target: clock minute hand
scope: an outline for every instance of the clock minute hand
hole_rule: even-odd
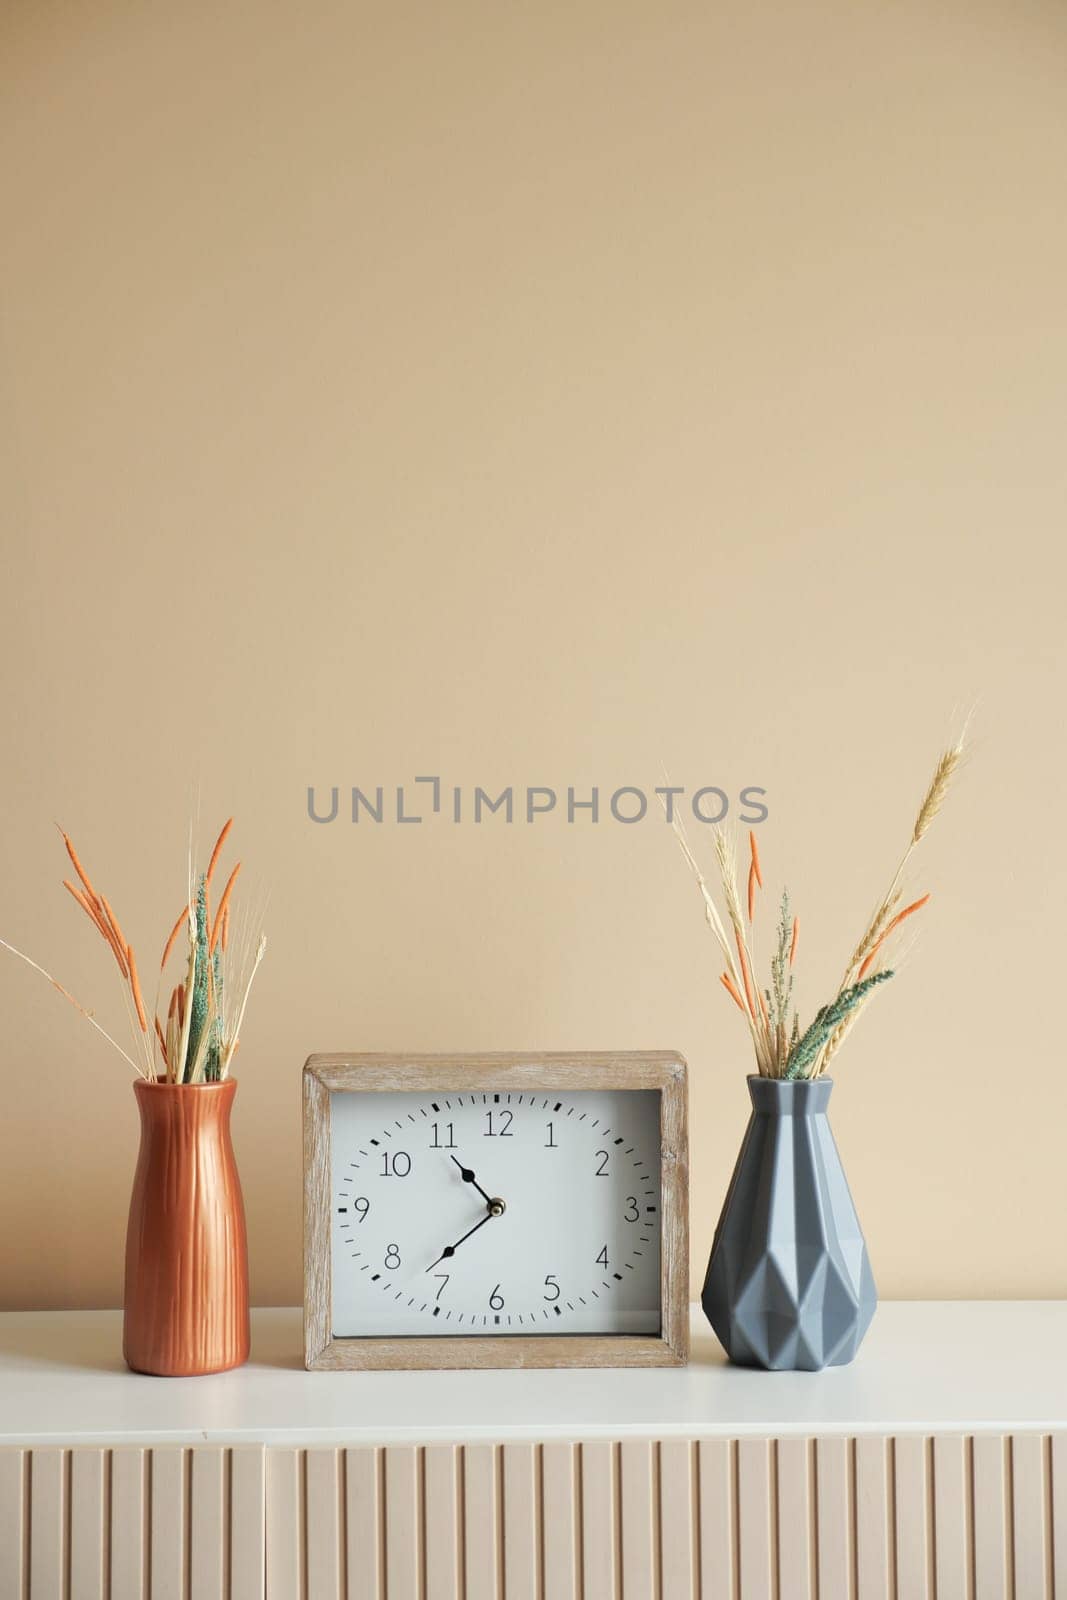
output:
[[[486,1202],[487,1206],[491,1206],[494,1202],[485,1190],[477,1183],[475,1175],[472,1169],[465,1167],[454,1155],[450,1157],[460,1170],[463,1180],[473,1186]]]
[[[485,1216],[457,1241],[452,1245],[446,1246],[441,1255],[425,1270],[430,1271],[443,1260],[454,1255],[459,1246],[466,1240],[500,1213],[490,1209]]]

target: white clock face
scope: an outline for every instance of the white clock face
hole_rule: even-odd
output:
[[[484,1091],[450,1093],[334,1091],[331,1096],[331,1177],[333,1330],[335,1337],[660,1334],[660,1097],[658,1091]]]

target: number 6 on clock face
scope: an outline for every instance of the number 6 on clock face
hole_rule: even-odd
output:
[[[514,1057],[311,1057],[305,1070],[305,1353],[309,1367],[673,1364],[685,1359],[687,1256],[685,1218],[686,1134],[685,1065],[677,1055]]]

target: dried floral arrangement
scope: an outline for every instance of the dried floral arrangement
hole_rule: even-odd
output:
[[[237,861],[213,910],[211,902],[212,883],[234,820],[230,818],[219,833],[206,870],[196,874],[190,846],[187,898],[162,951],[151,1024],[148,1019],[137,960],[107,897],[97,891],[69,836],[60,830],[77,881],[63,879],[63,886],[77,902],[109,948],[117,968],[134,1041],[134,1054],[130,1055],[87,1009],[43,967],[2,938],[0,944],[48,980],[144,1080],[186,1085],[221,1081],[228,1076],[238,1045],[251,987],[266,950],[266,937],[248,924],[231,934],[234,887],[242,864]],[[185,958],[184,976],[172,987],[164,1018],[160,1016],[160,999],[166,991],[168,965],[176,952]]]
[[[802,1027],[793,1000],[794,974],[800,922],[793,914],[787,889],[783,891],[779,906],[768,987],[757,987],[753,934],[759,890],[763,889],[763,870],[755,833],[750,831],[746,903],[743,908],[737,881],[735,846],[726,831],[716,829],[715,850],[726,917],[722,916],[698,863],[677,812],[671,819],[680,848],[701,890],[707,919],[726,961],[720,981],[746,1020],[760,1076],[788,1080],[819,1078],[825,1071],[875,991],[894,976],[894,969],[886,964],[902,925],[927,905],[931,895],[924,894],[902,906],[904,879],[913,854],[936,818],[963,757],[963,737],[939,759],[915,820],[909,841],[891,882],[849,959],[835,997],[818,1010],[808,1027]]]

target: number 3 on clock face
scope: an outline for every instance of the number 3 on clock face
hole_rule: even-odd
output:
[[[687,1068],[680,1055],[658,1052],[454,1056],[316,1055],[304,1068],[304,1361],[310,1369],[680,1365],[688,1356]]]
[[[542,1091],[491,1089],[443,1093],[334,1092],[331,1119],[333,1336],[659,1334],[661,1323],[659,1094],[653,1091]]]

